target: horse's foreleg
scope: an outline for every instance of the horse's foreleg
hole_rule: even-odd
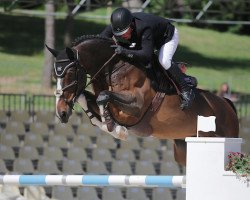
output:
[[[137,100],[139,99],[134,95],[131,95],[133,94],[128,92],[126,93],[119,93],[108,91],[102,91],[99,95],[97,99],[97,103],[100,108],[100,105],[106,106],[108,104],[106,103],[111,103],[115,104],[118,109],[121,110],[126,111],[127,114],[132,116],[139,117],[140,115],[141,108],[143,104]]]
[[[88,99],[91,94],[89,93],[86,97],[85,94],[81,94],[78,98],[77,101],[79,105],[80,105],[83,110],[87,115],[89,117],[90,121],[93,125],[96,125],[96,121],[100,121],[100,115],[97,111],[98,107],[97,105],[95,106],[94,104],[90,104]]]
[[[86,98],[86,96],[84,94],[80,95],[77,101],[80,105],[89,118],[92,124],[93,125],[98,127],[102,130],[110,134],[114,137],[118,139],[125,140],[127,140],[127,134],[128,136],[127,130],[126,128],[119,125],[116,125],[114,130],[112,132],[108,131],[107,126],[105,122],[101,121],[101,117],[100,117],[99,113],[95,112],[98,108],[99,107],[95,104],[91,104],[91,106],[90,108],[88,102],[87,98],[94,98],[94,94],[93,96],[91,93],[87,93],[85,94],[89,97]]]
[[[91,114],[94,115],[90,117],[92,118],[93,116],[99,119],[100,121],[101,119],[99,108],[96,102],[96,96],[92,93],[88,91],[84,91],[83,95],[85,96],[87,103],[88,104],[84,107],[86,107],[89,109],[86,111],[86,115],[88,111],[90,115]]]

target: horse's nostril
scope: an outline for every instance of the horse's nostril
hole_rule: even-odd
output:
[[[61,115],[63,119],[64,118],[65,118],[67,114],[64,110]]]

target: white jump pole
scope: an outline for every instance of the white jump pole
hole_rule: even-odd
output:
[[[85,186],[109,186],[132,187],[155,187],[186,188],[186,200],[233,200],[237,199],[242,200],[249,200],[250,196],[250,185],[238,179],[233,172],[225,171],[225,167],[228,161],[227,155],[231,152],[241,152],[241,148],[242,138],[220,138],[198,137],[190,137],[186,138],[187,146],[187,161],[186,176],[161,176],[133,175],[129,176],[123,175],[4,175],[0,176],[0,184],[17,185],[27,186],[28,185],[48,185]]]
[[[78,186],[116,186],[125,187],[129,186],[138,187],[166,187],[173,188],[180,187],[185,188],[185,176],[158,176],[136,175],[130,175],[132,176],[124,175],[2,175],[0,178],[0,184],[7,185],[19,185],[23,186],[32,185],[43,185],[41,186],[50,185],[55,185]]]

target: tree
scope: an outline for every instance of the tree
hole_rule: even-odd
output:
[[[72,13],[72,12],[74,8],[74,0],[66,0],[66,3],[68,8],[68,12],[67,16],[65,20],[65,27],[64,44],[66,46],[70,46],[72,41],[72,35],[74,26],[73,21],[74,23],[74,17]]]
[[[55,46],[55,22],[54,15],[53,15],[55,10],[54,1],[52,0],[48,0],[45,5],[46,14],[45,23],[45,44],[52,48],[56,47]],[[52,69],[54,58],[52,54],[44,47],[44,51],[45,59],[43,71],[42,84],[43,88],[47,89],[52,87]]]
[[[138,9],[140,9],[142,5],[142,1],[140,0],[127,0],[123,2],[122,5],[127,8],[129,8],[132,12],[134,11],[138,11]]]

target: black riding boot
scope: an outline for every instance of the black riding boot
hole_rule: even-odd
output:
[[[173,62],[171,66],[168,70],[172,79],[176,82],[179,87],[181,94],[182,99],[182,103],[180,107],[181,107],[182,110],[189,107],[192,103],[193,99],[194,101],[195,95],[193,89],[189,86],[185,80],[185,74],[181,72],[180,68],[175,64]]]

